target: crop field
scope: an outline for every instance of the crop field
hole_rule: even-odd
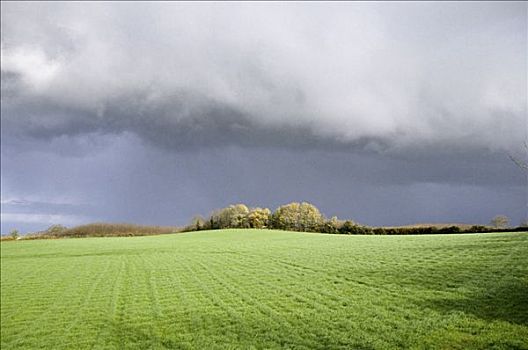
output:
[[[528,233],[415,236],[348,236],[256,230],[223,230],[143,237],[70,239],[6,242],[1,244],[1,349],[230,349],[273,348],[322,349],[528,349]]]

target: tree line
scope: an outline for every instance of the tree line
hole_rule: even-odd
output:
[[[21,236],[17,230],[13,230],[7,235],[2,235],[1,240],[34,239],[39,239],[122,236],[140,236],[194,231],[236,228],[241,229],[251,228],[334,234],[394,235],[429,234],[472,233],[512,231],[528,231],[528,222],[524,221],[519,227],[513,228],[509,227],[509,219],[503,215],[498,215],[492,219],[489,226],[478,225],[461,227],[455,225],[443,227],[429,226],[393,227],[372,227],[359,224],[351,220],[341,220],[336,217],[326,218],[314,204],[293,202],[279,207],[273,212],[267,208],[254,207],[250,208],[244,204],[237,204],[213,211],[207,219],[201,216],[194,217],[189,225],[184,227],[166,226],[151,226],[128,224],[104,223],[94,223],[68,228],[62,225],[53,225],[43,231]]]
[[[521,231],[527,230],[528,225],[524,223],[519,227],[513,229],[508,227],[508,218],[502,215],[497,216],[490,222],[491,226],[476,225],[464,228],[454,225],[446,227],[425,226],[415,227],[397,227],[393,228],[381,227],[371,227],[359,224],[351,220],[341,220],[334,216],[329,219],[322,214],[317,207],[310,203],[304,202],[293,202],[279,207],[273,212],[269,209],[260,207],[250,208],[244,204],[230,205],[224,208],[216,210],[207,218],[200,216],[194,217],[189,225],[185,227],[182,231],[192,231],[237,228],[243,228],[274,229],[292,231],[337,234],[362,234],[385,235],[426,234],[473,233],[505,231],[510,231],[514,230]]]

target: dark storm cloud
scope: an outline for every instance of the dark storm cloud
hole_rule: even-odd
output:
[[[526,3],[404,4],[209,4],[175,3],[151,4],[19,4],[5,3],[2,12],[2,63],[3,121],[12,132],[20,131],[35,136],[49,137],[95,131],[114,132],[131,131],[163,146],[178,149],[234,144],[263,146],[346,145],[366,144],[398,150],[449,145],[454,147],[502,150],[515,148],[525,136],[526,88]]]
[[[334,149],[375,148],[379,150],[387,148],[386,142],[380,138],[372,137],[365,137],[346,142],[340,142],[328,135],[324,136],[318,135],[308,125],[288,126],[280,127],[276,125],[261,125],[246,113],[216,101],[187,93],[175,93],[165,100],[154,103],[145,104],[146,95],[140,94],[124,99],[117,99],[106,104],[104,111],[97,114],[67,106],[50,105],[48,101],[37,99],[16,103],[7,103],[2,106],[2,113],[7,116],[16,114],[17,118],[3,120],[4,131],[3,135],[7,143],[14,136],[38,139],[52,139],[63,136],[67,137],[92,133],[113,133],[118,134],[124,131],[132,132],[141,137],[146,141],[167,150],[182,151],[190,151],[203,148],[236,145],[247,147],[284,147],[302,149]]]

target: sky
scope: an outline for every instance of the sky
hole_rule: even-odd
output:
[[[1,2],[1,232],[16,228],[23,232],[42,230],[55,223],[70,226],[92,222],[127,222],[141,224],[186,225],[195,214],[208,215],[212,210],[236,203],[274,208],[293,201],[309,201],[327,215],[371,225],[397,225],[438,222],[487,224],[494,215],[508,215],[515,226],[528,216],[528,176],[509,159],[510,155],[526,160],[528,155],[522,144],[527,141],[527,2],[414,2],[392,3],[359,2],[159,3],[79,2],[75,3]]]

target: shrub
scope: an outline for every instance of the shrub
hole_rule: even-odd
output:
[[[352,234],[352,232],[354,229],[355,223],[354,223],[350,220],[346,220],[340,228],[339,231],[340,234]]]
[[[464,232],[473,233],[479,233],[488,232],[489,230],[486,226],[480,225],[474,225]]]
[[[197,231],[201,230],[206,229],[207,224],[206,220],[202,217],[203,216],[197,215],[191,220],[191,222],[190,226],[186,227],[186,230],[191,231]]]
[[[65,226],[58,224],[57,225],[53,225],[44,231],[44,234],[55,236],[56,235],[57,236],[61,235],[69,229]]]
[[[461,231],[460,227],[456,226],[452,226],[448,227],[442,228],[438,230],[438,233],[448,234],[455,233],[460,233]]]
[[[115,236],[137,236],[152,235],[173,233],[183,231],[177,227],[163,226],[150,226],[130,224],[99,223],[94,223],[92,224],[82,225],[67,229],[58,235],[52,235],[48,234],[48,236],[61,237],[92,237]]]
[[[336,234],[340,233],[340,229],[342,226],[344,222],[339,220],[336,216],[334,216],[330,219],[325,221],[320,225],[319,232],[323,233]]]
[[[10,236],[12,240],[17,240],[20,236],[19,231],[15,229],[14,229],[10,231],[9,236]]]

